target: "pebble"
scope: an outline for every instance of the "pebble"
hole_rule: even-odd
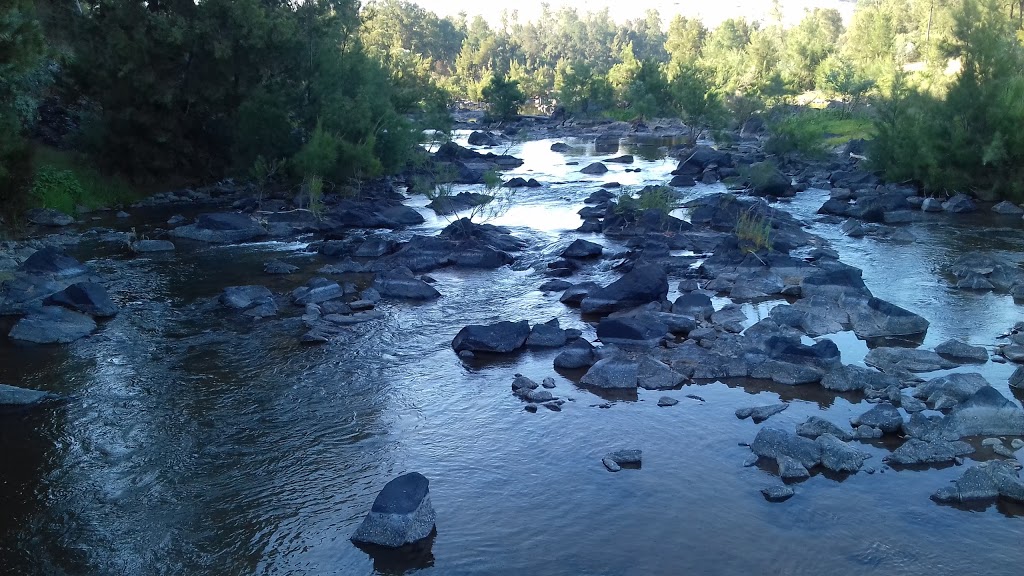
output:
[[[1016,456],[1015,451],[1001,444],[993,447],[993,451],[998,455],[1008,458],[1015,458]]]
[[[679,401],[671,397],[663,396],[658,401],[658,407],[668,407],[678,405]]]
[[[617,472],[621,470],[621,466],[618,465],[615,461],[610,458],[605,458],[601,460],[603,464],[609,471],[613,472]]]
[[[750,467],[755,466],[759,459],[758,455],[751,455],[744,461],[743,466],[746,467]]]
[[[545,388],[551,389],[556,387],[555,380],[551,377],[545,377],[542,382],[542,386]]]
[[[993,446],[1002,445],[1002,440],[995,438],[987,438],[982,441],[982,446]]]
[[[782,502],[792,497],[796,493],[793,489],[787,486],[781,485],[776,485],[761,490],[761,492],[768,502]]]
[[[527,404],[524,408],[527,412],[534,413],[538,412],[538,406],[534,404]]]
[[[471,351],[467,350],[463,350],[458,353],[458,356],[463,359],[471,359],[475,358],[475,354]]]
[[[1011,445],[1013,449],[1018,450],[1022,448],[1024,448],[1024,440],[1020,439],[1016,439],[1012,440]]]

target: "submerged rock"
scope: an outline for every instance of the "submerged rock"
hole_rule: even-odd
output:
[[[855,448],[831,434],[826,433],[818,437],[816,441],[821,449],[821,462],[825,468],[834,472],[858,472],[866,459],[870,458],[870,454]]]
[[[43,226],[62,227],[73,224],[75,220],[72,216],[51,208],[37,208],[26,211],[26,217],[30,223]]]
[[[798,426],[795,432],[800,436],[815,439],[823,435],[828,434],[841,440],[848,441],[853,438],[853,434],[849,431],[843,429],[829,421],[817,416],[810,416],[808,420]]]
[[[355,542],[373,544],[392,548],[396,548],[419,541],[429,536],[434,530],[436,514],[432,506],[429,493],[429,481],[421,474],[413,472],[391,480],[377,496],[370,511],[351,538]]]
[[[33,406],[56,398],[55,395],[45,392],[12,386],[4,384],[0,384],[0,409],[5,408],[17,408]]]
[[[955,360],[959,360],[984,363],[988,360],[988,352],[984,347],[976,346],[972,346],[959,340],[951,339],[935,347],[935,351],[940,355]]]
[[[885,372],[891,373],[895,371],[926,372],[955,368],[957,364],[942,357],[933,351],[907,348],[887,347],[881,347],[870,350],[864,360],[866,364],[876,367]]]
[[[777,503],[785,501],[795,495],[795,491],[791,487],[783,485],[776,485],[760,490],[766,500]]]
[[[882,373],[878,371],[853,365],[843,365],[833,369],[822,378],[821,384],[825,389],[840,392],[861,391],[867,389],[885,389],[891,386],[899,387],[900,383],[899,379],[893,376]]]
[[[136,241],[131,244],[131,250],[136,253],[144,253],[167,252],[175,250],[175,246],[172,242],[165,240],[149,240],[145,239]]]
[[[742,408],[735,411],[736,418],[743,419],[751,418],[756,423],[760,423],[777,414],[789,408],[789,404],[785,403],[758,407]]]
[[[777,428],[765,427],[760,430],[750,446],[753,453],[761,457],[775,459],[781,456],[787,456],[792,458],[809,470],[821,462],[821,447],[814,441]]]
[[[926,441],[915,438],[910,438],[890,455],[885,460],[891,464],[908,465],[916,465],[946,463],[954,462],[958,458],[973,453],[974,449],[965,442],[940,440]]]
[[[75,259],[66,255],[56,247],[44,247],[28,257],[18,269],[29,274],[37,274],[66,279],[89,273],[90,269]]]
[[[58,343],[68,343],[87,336],[97,329],[96,323],[90,316],[58,306],[46,306],[29,314],[17,322],[10,332],[9,337],[14,340],[41,344]]]
[[[609,471],[615,472],[619,471],[623,468],[630,468],[639,469],[642,464],[642,451],[638,449],[631,449],[627,450],[621,450],[610,453],[603,458],[602,462]]]
[[[375,280],[373,287],[383,297],[408,299],[409,300],[430,300],[438,298],[442,295],[432,286],[421,279],[414,277],[409,270],[394,270],[379,274]]]

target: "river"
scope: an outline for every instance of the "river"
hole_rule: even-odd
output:
[[[761,382],[697,383],[669,393],[640,391],[639,400],[610,403],[576,386],[551,368],[556,351],[527,351],[498,362],[466,364],[451,351],[451,338],[466,324],[504,320],[559,321],[593,339],[594,329],[553,295],[539,292],[544,265],[578,236],[620,249],[604,236],[576,233],[583,199],[608,179],[630,186],[666,182],[675,164],[656,149],[623,143],[615,153],[636,153],[638,173],[624,173],[621,165],[599,179],[578,174],[579,167],[608,154],[583,141],[569,158],[549,151],[551,139],[516,144],[508,151],[526,162],[506,175],[534,177],[548,185],[518,192],[511,209],[494,220],[532,244],[514,266],[491,271],[442,270],[432,274],[443,297],[430,303],[386,302],[377,308],[386,314],[323,346],[301,345],[299,310],[253,324],[217,307],[215,299],[225,286],[261,283],[280,293],[301,285],[328,261],[303,250],[309,239],[218,247],[180,246],[176,253],[131,257],[123,248],[84,243],[72,253],[95,268],[123,310],[92,337],[60,347],[20,347],[0,338],[0,382],[61,393],[69,399],[54,409],[0,418],[0,574],[218,574],[612,575],[769,573],[803,575],[1019,574],[1024,552],[1023,509],[1002,503],[971,511],[934,504],[928,496],[962,474],[963,468],[891,470],[880,461],[893,447],[882,442],[862,444],[878,473],[837,478],[819,474],[797,485],[797,496],[782,504],[767,503],[758,490],[774,482],[768,470],[742,466],[759,425],[735,418],[735,409],[787,400],[792,406],[769,422],[789,430],[813,414],[841,423],[869,407],[858,397]],[[984,248],[1020,260],[1024,245],[1020,221],[986,216],[935,219],[906,227],[918,240],[910,245],[847,237],[814,215],[829,193],[811,189],[782,206],[805,221],[852,265],[860,267],[873,293],[930,319],[926,347],[954,337],[992,349],[998,336],[1021,317],[1011,297],[954,290],[940,272],[962,252]],[[417,555],[368,555],[347,540],[386,481],[414,469],[428,477],[437,518],[437,537]],[[514,373],[557,379],[556,396],[572,399],[558,412],[527,413],[509,387]],[[611,449],[643,448],[643,469],[610,474],[600,460]],[[142,233],[166,220],[165,212],[139,210],[128,220],[103,222]],[[1011,365],[988,363],[976,369],[1008,398]],[[849,332],[833,336],[847,363],[860,363],[868,349]],[[301,265],[301,273],[283,278],[263,275],[262,263],[273,257]],[[395,235],[433,234],[448,224],[413,200],[428,222]],[[573,279],[609,282],[619,276],[607,261]],[[745,305],[752,323],[775,303]],[[723,185],[697,185],[690,196],[723,191]],[[681,400],[674,408],[655,405],[664,394]],[[987,449],[967,458],[967,464],[990,457]]]

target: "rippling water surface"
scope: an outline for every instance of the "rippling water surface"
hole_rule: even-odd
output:
[[[582,200],[602,182],[663,183],[675,165],[653,149],[602,151],[602,156],[636,151],[640,173],[625,173],[619,164],[598,179],[577,172],[599,152],[585,142],[569,157],[549,152],[550,141],[534,141],[509,150],[527,162],[513,173],[549,184],[517,193],[513,207],[496,221],[532,243],[515,267],[492,271],[436,271],[442,299],[427,304],[385,303],[383,319],[358,326],[330,345],[300,346],[302,327],[297,317],[243,322],[214,303],[224,286],[259,282],[280,293],[306,282],[325,261],[303,252],[304,243],[263,243],[231,247],[181,248],[176,254],[130,257],[116,250],[83,245],[79,254],[99,271],[124,310],[95,336],[68,346],[27,348],[0,341],[0,382],[59,392],[70,400],[52,411],[0,418],[0,574],[403,574],[737,574],[1019,574],[1024,547],[1022,511],[1002,504],[971,511],[935,505],[927,496],[961,474],[964,468],[892,471],[838,478],[818,474],[797,486],[797,496],[783,504],[766,503],[758,490],[774,481],[768,470],[741,467],[758,426],[734,417],[735,408],[789,400],[793,405],[770,422],[791,429],[814,413],[840,423],[868,407],[857,398],[755,382],[692,385],[670,392],[640,392],[638,402],[605,402],[552,371],[553,351],[529,351],[496,363],[463,364],[450,349],[450,340],[464,324],[525,319],[538,323],[554,318],[593,337],[593,329],[551,295],[537,291],[545,263],[576,237]],[[926,316],[932,323],[926,346],[954,337],[992,348],[998,335],[1021,317],[1010,297],[953,291],[941,272],[958,254],[983,247],[1019,259],[1024,243],[1018,220],[936,220],[908,227],[919,241],[908,245],[842,237],[834,225],[816,223],[814,214],[828,193],[810,189],[786,206],[839,249],[844,261],[862,268],[873,293]],[[410,556],[369,555],[347,540],[387,480],[413,469],[428,476],[438,519],[433,545]],[[526,413],[509,388],[515,372],[558,380],[555,395],[571,399],[561,412]],[[599,461],[610,449],[643,448],[643,470],[608,474]],[[282,278],[262,275],[262,262],[280,257],[302,266],[304,273]],[[850,334],[835,335],[846,362],[860,362],[868,348]],[[988,363],[979,370],[1007,396],[1010,366]],[[606,283],[616,277],[607,261],[577,277]],[[433,234],[448,223],[423,209],[428,222],[407,233]],[[892,446],[865,443],[876,468]],[[681,400],[672,409],[655,406],[663,394]],[[747,306],[749,315],[765,314],[771,305]],[[622,248],[601,236],[582,236],[615,249]],[[693,195],[724,190],[701,184]]]

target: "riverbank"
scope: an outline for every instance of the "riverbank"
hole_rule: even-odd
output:
[[[512,145],[507,154],[525,160],[504,177],[535,178],[543,187],[518,191],[509,210],[489,222],[508,229],[476,236],[469,251],[445,217],[432,214],[424,197],[401,201],[424,221],[368,234],[297,217],[290,209],[254,221],[264,233],[222,245],[191,244],[183,232],[167,236],[178,248],[172,253],[132,253],[125,242],[130,232],[158,241],[176,211],[198,236],[257,230],[246,222],[229,229],[221,219],[195,221],[179,204],[144,207],[65,247],[89,267],[122,310],[90,337],[58,349],[3,345],[5,383],[57,392],[69,399],[62,408],[4,422],[3,439],[26,441],[15,457],[29,471],[19,483],[31,494],[67,490],[67,508],[90,511],[61,527],[77,541],[123,540],[130,552],[110,555],[97,549],[69,564],[99,569],[127,561],[142,572],[158,560],[176,568],[239,572],[240,558],[255,554],[265,568],[322,571],[329,565],[354,573],[388,569],[389,556],[370,558],[345,542],[386,480],[411,469],[428,475],[439,529],[432,550],[390,570],[430,566],[439,573],[560,573],[601,569],[663,572],[689,563],[711,572],[757,569],[768,556],[799,573],[843,565],[849,573],[909,573],[973,564],[989,553],[994,563],[1012,547],[1016,508],[1003,499],[980,515],[931,503],[928,497],[978,463],[1001,458],[977,437],[961,465],[909,471],[883,463],[905,441],[905,430],[847,444],[870,457],[857,475],[800,462],[813,473],[784,505],[764,501],[759,490],[780,483],[774,455],[744,469],[760,429],[794,432],[814,416],[842,428],[879,405],[862,393],[779,383],[786,374],[824,380],[836,363],[862,365],[871,350],[858,336],[893,328],[859,309],[869,292],[929,321],[922,348],[930,349],[956,336],[993,354],[1016,314],[1011,295],[955,291],[930,267],[953,259],[942,230],[966,248],[984,248],[985,233],[973,237],[949,214],[900,226],[916,238],[907,245],[882,234],[852,239],[815,213],[830,194],[817,187],[755,210],[773,222],[773,247],[792,253],[752,257],[727,246],[740,215],[721,182],[681,188],[693,205],[674,214],[686,220],[627,218],[610,205],[624,189],[600,186],[614,180],[634,193],[642,185],[666,184],[681,161],[626,137],[608,154],[593,141],[564,136]],[[555,318],[566,344],[579,335],[602,348],[591,360],[609,356],[613,339],[634,358],[649,357],[678,374],[668,390],[647,390],[635,376],[631,386],[609,394],[584,383],[585,372],[555,370],[556,357],[573,348],[528,346],[514,354],[458,356],[452,341],[466,325],[525,320],[534,330]],[[559,302],[564,292],[537,290],[553,280],[607,286],[647,265],[666,271],[645,294],[659,309],[607,325],[607,304],[622,301],[605,292],[585,316]],[[71,545],[49,529],[21,529],[51,514],[32,497],[9,496],[17,513],[5,528],[6,556],[24,563],[54,557],[27,544],[41,534],[52,550]],[[898,372],[901,404],[932,377],[976,370],[1007,399],[1012,365],[989,362],[912,376]],[[384,294],[373,282],[401,265],[442,296],[419,303]],[[836,335],[823,332],[837,316],[808,319],[807,288],[856,294]],[[355,316],[372,289],[381,294],[377,318],[338,327],[318,346],[300,342],[330,316]],[[358,214],[358,223],[383,222],[397,200],[385,195],[360,213],[339,199],[327,211]],[[251,285],[267,289],[247,311],[224,308],[225,287]],[[627,447],[643,449],[642,469],[607,472],[602,458]],[[863,271],[864,284],[806,281],[821,271],[847,270],[835,256]],[[334,281],[339,298],[303,303],[311,292],[295,292],[319,275]],[[761,423],[737,419],[736,410],[781,404],[789,407]],[[601,246],[601,255],[562,258],[563,252],[580,238]],[[591,176],[578,172],[591,163],[632,154],[633,164],[604,163],[609,172]],[[795,342],[779,308],[804,313]],[[511,387],[516,372],[539,384],[551,377],[555,388]],[[200,210],[227,213],[241,198],[226,196]],[[928,535],[905,529],[907,516],[929,521]],[[576,233],[588,208],[601,232]],[[273,260],[297,267],[289,274],[263,274]],[[813,544],[826,528],[845,535],[839,542]],[[560,410],[540,408],[555,402],[523,391],[549,391]],[[551,152],[552,145],[564,140],[570,152]],[[281,541],[302,542],[307,551],[295,551]],[[874,400],[892,401],[887,385]],[[514,536],[533,554],[506,543]],[[260,317],[272,301],[278,316]],[[703,181],[710,163],[692,172]],[[349,310],[323,310],[341,301]],[[17,259],[32,248],[17,244]],[[250,522],[270,527],[253,534]],[[679,404],[658,407],[663,396]],[[729,373],[698,372],[725,366]]]

